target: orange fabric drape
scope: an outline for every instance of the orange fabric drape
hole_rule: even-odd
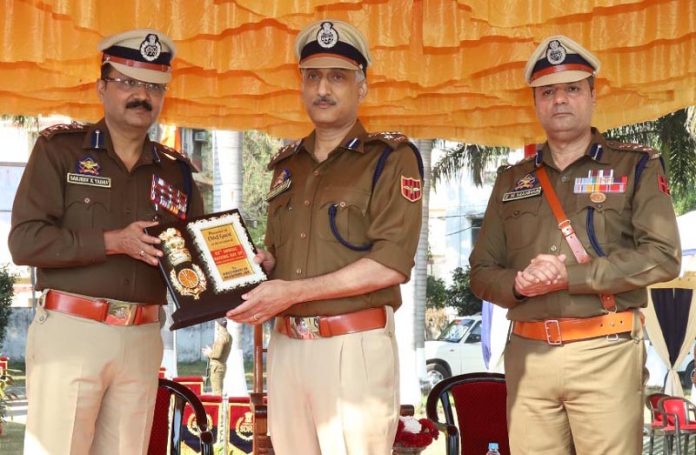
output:
[[[374,64],[368,69],[369,95],[361,107],[361,117],[372,130],[401,130],[413,137],[456,139],[484,144],[517,146],[544,138],[534,116],[530,93],[523,80],[524,63],[539,41],[550,34],[565,33],[596,53],[603,63],[597,81],[598,104],[594,121],[600,129],[651,119],[696,102],[696,0],[580,0],[569,2],[541,0],[402,0],[366,1],[292,0],[268,2],[253,0],[161,0],[116,2],[103,0],[0,0],[0,113],[29,115],[57,113],[88,121],[101,117],[101,107],[93,91],[100,60],[95,48],[101,37],[133,27],[154,27],[171,35],[178,46],[174,77],[161,119],[165,123],[204,128],[264,130],[277,136],[292,138],[304,135],[310,127],[299,100],[294,37],[306,23],[327,16],[349,21],[359,27],[369,39]]]

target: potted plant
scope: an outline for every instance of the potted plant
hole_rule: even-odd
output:
[[[419,454],[439,436],[438,430],[433,422],[426,418],[417,419],[412,416],[400,416],[399,420],[393,448],[393,455]]]
[[[4,434],[4,425],[6,422],[7,405],[10,400],[16,398],[16,395],[8,390],[8,387],[12,384],[13,380],[9,374],[2,374],[0,377],[0,435]]]

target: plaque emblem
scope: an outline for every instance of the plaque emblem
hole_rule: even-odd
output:
[[[170,277],[172,285],[181,296],[191,296],[196,300],[200,299],[200,294],[206,290],[207,286],[207,281],[205,275],[198,265],[191,263],[191,255],[185,244],[185,240],[182,236],[180,231],[174,228],[169,228],[161,233],[159,237],[162,241],[163,249],[168,260],[173,267],[170,273]]]

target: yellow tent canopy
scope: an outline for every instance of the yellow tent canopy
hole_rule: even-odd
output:
[[[543,138],[535,119],[530,92],[522,78],[525,61],[542,38],[554,34],[566,34],[597,54],[602,62],[597,84],[598,104],[594,122],[602,129],[650,119],[696,103],[696,0],[529,0],[356,0],[340,2],[324,0],[159,0],[138,1],[74,0],[0,0],[0,113],[29,115],[57,113],[92,122],[101,116],[101,107],[94,93],[100,58],[95,46],[102,37],[134,27],[154,27],[172,36],[178,48],[175,72],[161,120],[183,126],[234,130],[259,129],[281,137],[301,137],[311,129],[298,97],[299,80],[293,45],[297,32],[310,21],[329,17],[351,21],[368,36],[374,63],[368,70],[369,94],[361,109],[361,117],[371,130],[401,130],[413,137],[427,138],[442,137],[477,143],[517,146]]]

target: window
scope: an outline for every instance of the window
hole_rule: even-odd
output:
[[[478,238],[482,223],[483,219],[481,218],[470,218],[470,222],[471,228],[470,230],[471,234],[471,243],[472,247],[475,245]]]

